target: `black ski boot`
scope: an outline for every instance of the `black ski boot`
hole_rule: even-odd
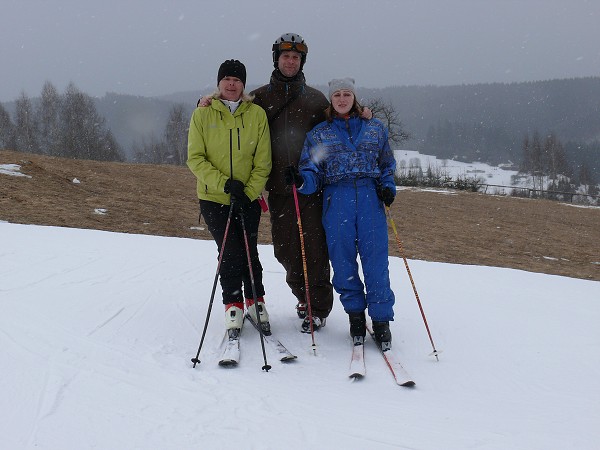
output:
[[[317,331],[324,327],[326,323],[326,318],[320,318],[313,315],[312,318],[312,323],[313,331]],[[301,325],[301,333],[311,333],[311,324],[310,317],[307,316],[303,321]]]
[[[384,352],[391,349],[392,336],[389,327],[389,321],[381,322],[373,321],[373,331],[375,336],[375,340],[380,344],[381,348]]]
[[[299,319],[305,319],[307,315],[307,309],[308,311],[307,303],[300,301],[299,301],[296,306],[296,311]]]
[[[353,339],[353,345],[363,345],[366,334],[366,320],[365,311],[355,313],[348,313],[350,325],[350,334]]]

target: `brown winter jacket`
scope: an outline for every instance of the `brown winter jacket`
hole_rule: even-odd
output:
[[[254,90],[251,94],[255,95],[254,103],[262,107],[266,112],[270,128],[272,148],[272,170],[266,186],[266,190],[278,193],[284,193],[286,186],[283,173],[285,168],[290,165],[297,165],[300,157],[306,135],[314,126],[325,120],[324,110],[330,105],[323,92],[306,85],[304,74],[300,71],[293,81],[283,78],[276,69],[272,74],[270,83]]]

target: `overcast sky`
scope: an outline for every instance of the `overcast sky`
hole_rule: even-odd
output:
[[[23,90],[30,97],[38,96],[46,79],[62,93],[71,80],[81,90],[93,96],[102,96],[107,92],[152,96],[216,86],[217,68],[224,59],[239,58],[247,67],[249,84],[266,84],[272,70],[271,45],[278,36],[286,32],[301,33],[310,48],[305,71],[309,84],[326,84],[330,78],[352,75],[360,87],[381,87],[399,85],[447,85],[486,82],[516,82],[600,75],[600,0],[237,0],[99,0],[3,0],[0,12],[0,102],[15,100]]]

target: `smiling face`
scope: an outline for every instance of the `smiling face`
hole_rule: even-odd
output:
[[[218,87],[219,92],[221,98],[227,100],[231,101],[235,101],[239,100],[242,94],[244,88],[244,84],[239,78],[231,76],[226,76],[219,82]]]
[[[331,103],[333,107],[337,114],[342,115],[346,115],[352,108],[354,104],[354,95],[352,91],[344,89],[333,92],[331,99]]]
[[[295,76],[299,72],[301,64],[302,59],[302,55],[298,52],[294,51],[283,51],[280,55],[278,61],[278,68],[281,73],[286,77],[290,78]]]

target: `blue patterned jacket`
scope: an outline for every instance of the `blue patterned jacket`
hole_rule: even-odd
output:
[[[377,119],[366,120],[353,116],[348,119],[336,118],[331,122],[323,122],[314,127],[307,135],[299,163],[299,170],[304,179],[304,183],[298,191],[304,194],[311,194],[322,189],[325,185],[334,184],[340,181],[368,177],[376,179],[378,185],[395,189],[394,175],[396,166],[396,162],[388,141],[388,132],[382,122]]]

